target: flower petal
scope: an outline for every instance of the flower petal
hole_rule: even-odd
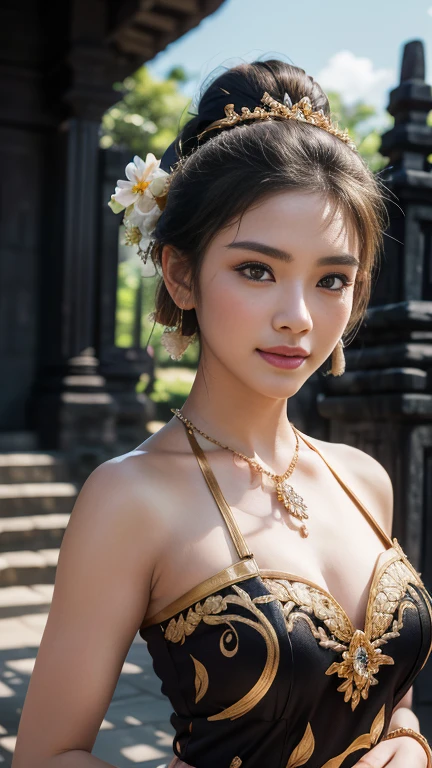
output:
[[[136,209],[134,205],[129,208],[131,209],[126,211],[126,215],[128,220],[132,226],[140,227],[143,223],[145,214]]]
[[[167,181],[168,173],[163,176],[158,176],[152,180],[148,188],[148,189],[154,197],[161,196],[164,192],[167,185]]]
[[[148,153],[146,157],[146,166],[145,173],[143,177],[145,180],[149,181],[159,169],[160,161],[156,159],[156,158],[152,153]]]
[[[117,186],[122,189],[132,189],[133,185],[134,184],[130,181],[122,180],[118,180],[117,182]]]
[[[125,206],[126,207],[136,202],[137,195],[128,190],[124,189],[116,188],[116,192],[112,197],[115,201]]]
[[[155,201],[153,196],[149,192],[149,194],[140,195],[136,201],[134,206],[137,211],[142,214],[146,214],[155,208]]]
[[[109,200],[108,205],[115,214],[119,213],[124,210],[125,206],[117,202],[114,198],[114,196],[112,196],[110,202]]]
[[[133,161],[136,167],[136,174],[137,178],[141,179],[146,169],[146,164],[140,156],[136,155],[135,155],[133,159]]]
[[[138,226],[144,238],[145,237],[149,237],[151,233],[154,229],[159,218],[162,213],[156,204],[153,209],[145,214],[141,214],[140,219],[134,219],[136,227]]]
[[[135,184],[137,181],[137,169],[136,165],[132,162],[129,162],[125,168],[125,172],[127,179]]]
[[[147,167],[160,164],[160,160],[157,160],[154,154],[150,152],[146,154],[146,159],[145,163],[146,167]]]

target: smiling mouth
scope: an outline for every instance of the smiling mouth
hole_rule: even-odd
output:
[[[298,368],[303,365],[308,356],[308,355],[297,353],[289,354],[272,352],[268,352],[263,350],[258,349],[256,350],[261,358],[273,367],[284,369],[293,369]]]
[[[298,352],[288,353],[275,352],[270,350],[264,350],[257,348],[257,351],[262,353],[264,354],[285,358],[285,357],[294,358],[306,358],[310,355],[303,353]]]

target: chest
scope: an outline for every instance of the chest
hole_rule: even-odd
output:
[[[226,474],[224,478],[224,491],[235,526],[239,529],[252,552],[260,569],[286,572],[311,581],[331,593],[344,608],[355,626],[361,626],[364,618],[373,569],[385,549],[382,540],[356,505],[332,477],[323,478],[326,493],[319,481],[312,483],[308,477],[299,478],[294,489],[307,501],[309,537],[305,539],[300,536],[297,521],[292,518],[277,497],[274,484],[266,478],[258,477],[245,478],[242,483]],[[172,525],[170,538],[164,558],[158,565],[158,577],[152,593],[151,613],[155,613],[172,600],[239,559],[228,528],[201,478],[198,474],[189,488],[185,487],[185,513],[177,516]]]

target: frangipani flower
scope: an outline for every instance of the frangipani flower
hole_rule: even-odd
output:
[[[133,162],[128,163],[124,171],[128,180],[118,180],[115,192],[111,197],[110,207],[114,208],[116,213],[133,205],[136,211],[147,213],[155,204],[155,198],[163,193],[168,174],[160,168],[160,162],[152,153],[148,153],[145,162],[138,155],[134,156]],[[113,206],[111,203],[118,204]]]
[[[126,166],[125,172],[127,180],[118,180],[115,191],[108,204],[115,214],[125,210],[124,221],[126,229],[126,242],[131,245],[139,244],[139,252],[144,251],[149,245],[153,231],[165,205],[165,197],[168,190],[168,184],[169,174],[160,168],[160,162],[152,153],[148,153],[145,162],[138,155],[134,156],[133,161]]]

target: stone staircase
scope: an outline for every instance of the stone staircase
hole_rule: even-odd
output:
[[[0,587],[13,587],[37,584],[54,584],[60,545],[79,489],[76,483],[71,482],[65,460],[61,453],[55,451],[23,450],[30,441],[21,440],[18,450],[4,451],[6,440],[3,434],[0,446]],[[17,447],[16,440],[9,443],[13,448]]]

